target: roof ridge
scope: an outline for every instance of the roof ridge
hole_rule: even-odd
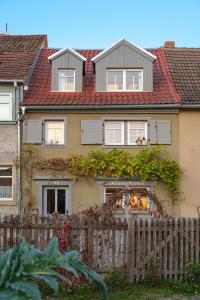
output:
[[[161,49],[159,49],[161,65],[163,69],[163,73],[164,72],[169,83],[170,90],[175,97],[177,101],[177,103],[181,103],[181,98],[174,85],[173,80],[171,76],[171,75],[170,71],[168,67],[168,63],[163,50]]]

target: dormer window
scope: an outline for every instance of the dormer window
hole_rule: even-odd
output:
[[[60,69],[59,72],[59,91],[67,92],[71,92],[75,91],[75,70],[64,69]]]
[[[107,91],[142,91],[143,89],[143,70],[133,69],[110,69],[108,70],[107,71]]]

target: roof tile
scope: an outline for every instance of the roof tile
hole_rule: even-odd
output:
[[[157,58],[153,64],[153,79],[154,85],[153,92],[95,92],[95,75],[93,69],[93,62],[90,60],[102,50],[79,50],[77,51],[87,59],[85,65],[85,73],[83,85],[83,90],[81,93],[51,92],[51,65],[48,60],[49,56],[57,51],[54,49],[43,49],[41,53],[37,64],[34,73],[24,100],[23,105],[37,106],[54,105],[111,105],[129,105],[162,104],[175,104],[180,103],[180,98],[175,89],[174,88],[170,73],[168,69],[167,61],[165,57],[162,49],[152,50],[148,51],[157,56]]]

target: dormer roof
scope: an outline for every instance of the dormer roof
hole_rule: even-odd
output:
[[[53,60],[57,58],[67,52],[71,53],[73,55],[79,59],[79,60],[86,61],[86,58],[82,55],[73,49],[67,47],[65,48],[64,48],[56,52],[48,57],[48,60],[52,61]]]
[[[93,56],[92,61],[96,63],[96,62],[100,60],[104,57],[110,53],[114,50],[122,45],[125,45],[137,52],[141,55],[142,55],[149,59],[153,61],[156,59],[156,56],[151,53],[148,51],[140,47],[133,43],[128,42],[126,39],[123,38],[118,41],[101,52],[94,57]]]

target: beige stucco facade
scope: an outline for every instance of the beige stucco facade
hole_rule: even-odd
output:
[[[16,90],[12,84],[0,84],[0,93],[4,93],[4,92],[12,94],[13,122],[5,122],[1,121],[0,124],[0,166],[3,167],[8,167],[8,166],[12,168],[12,200],[8,200],[6,201],[0,200],[0,214],[4,215],[5,214],[17,214],[17,197],[18,191],[17,184],[17,170],[16,165],[18,153],[17,154],[18,144],[18,132],[16,119],[15,114],[16,116],[16,107],[15,109],[16,101]]]
[[[200,111],[196,110],[186,111],[181,111],[179,117],[179,148],[180,164],[183,170],[182,186],[183,198],[180,207],[180,212],[182,216],[191,217],[198,217],[197,209],[200,205],[200,145],[199,140],[200,118]]]
[[[166,145],[165,147],[170,158],[179,161],[179,126],[178,111],[172,110],[174,111],[131,111],[90,111],[73,111],[53,113],[51,112],[28,112],[25,117],[25,120],[31,119],[39,120],[63,118],[66,122],[66,130],[65,132],[66,146],[55,146],[35,145],[31,146],[38,152],[40,158],[64,158],[71,154],[80,154],[87,155],[88,152],[92,150],[102,149],[111,150],[112,146],[96,145],[81,145],[81,120],[93,120],[115,118],[143,118],[149,120],[171,120],[172,140],[171,145]],[[74,182],[70,181],[71,187],[70,199],[72,212],[80,211],[96,204],[100,205],[102,196],[101,194],[102,190],[99,184],[95,179],[89,178],[79,178]],[[32,208],[38,209],[41,205],[42,197],[44,197],[44,193],[42,187],[49,186],[62,186],[68,183],[71,174],[64,176],[66,180],[59,175],[55,177],[51,172],[34,170],[33,191],[33,199]],[[152,187],[168,212],[173,215],[180,215],[180,206],[174,204],[170,198],[166,189],[161,183],[152,183]],[[120,148],[128,151],[132,154],[136,154],[140,150],[144,148],[140,146],[123,146]],[[28,201],[28,195],[25,191],[27,184],[26,175],[23,173],[23,195],[24,207]]]

